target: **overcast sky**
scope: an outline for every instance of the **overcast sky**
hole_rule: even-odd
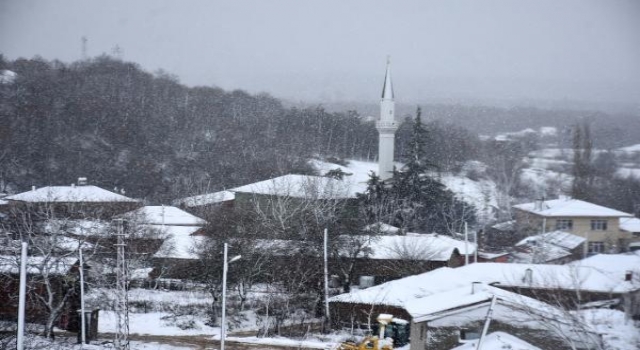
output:
[[[82,57],[81,38],[86,36],[89,57],[110,52],[116,45],[121,48],[121,57],[152,71],[162,68],[189,85],[213,85],[228,89],[240,88],[253,92],[268,92],[278,97],[311,101],[378,101],[387,54],[391,56],[397,100],[407,101],[470,100],[574,100],[635,103],[640,102],[640,0],[542,0],[520,1],[484,0],[400,1],[288,0],[162,1],[156,0],[66,1],[0,0],[0,52],[9,58],[40,56],[69,62]]]

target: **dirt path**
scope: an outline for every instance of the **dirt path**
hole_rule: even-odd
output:
[[[205,350],[203,349],[212,350],[221,348],[219,340],[212,340],[210,336],[171,336],[141,335],[133,334],[128,336],[130,340],[145,342],[154,342],[162,344],[172,345],[186,347],[190,347],[194,349]],[[257,344],[250,344],[234,342],[226,340],[225,345],[225,349],[234,350],[306,350],[309,348],[304,348],[284,346]],[[100,333],[98,339],[113,339],[114,334]]]

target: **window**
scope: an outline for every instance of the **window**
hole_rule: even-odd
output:
[[[572,230],[573,226],[573,220],[569,219],[557,219],[556,222],[556,230]]]
[[[589,242],[588,247],[588,251],[590,254],[594,254],[603,253],[605,249],[605,247],[604,242],[600,242],[602,241],[598,242]]]
[[[481,333],[479,329],[469,328],[461,328],[459,331],[459,341],[460,343],[464,343],[469,341],[476,340],[480,338]]]
[[[602,231],[606,231],[607,229],[607,220],[591,220],[591,230],[595,231],[597,230]]]
[[[359,281],[359,287],[364,289],[365,288],[372,287],[374,284],[374,276],[360,276]]]

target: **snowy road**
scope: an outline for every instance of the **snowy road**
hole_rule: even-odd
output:
[[[214,340],[209,336],[169,336],[147,335],[132,335],[128,336],[131,341],[146,343],[154,343],[160,345],[166,345],[173,349],[177,348],[182,349],[201,349],[216,350],[220,348],[220,344],[219,340]],[[225,349],[234,350],[295,350],[318,349],[318,347],[290,346],[267,344],[249,344],[227,340],[225,344]],[[109,334],[99,333],[99,339],[113,339],[113,334]]]

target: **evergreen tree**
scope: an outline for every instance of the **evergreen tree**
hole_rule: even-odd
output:
[[[593,186],[594,174],[592,164],[592,142],[589,125],[586,122],[581,125],[577,124],[574,130],[573,145],[574,156],[573,163],[573,169],[572,197],[577,199],[586,200],[591,200]]]
[[[418,107],[405,157],[407,164],[400,170],[395,170],[392,178],[386,183],[381,182],[377,176],[372,175],[368,183],[367,192],[361,196],[361,205],[364,205],[370,219],[376,219],[409,231],[446,233],[453,232],[460,232],[462,224],[465,220],[472,224],[476,221],[473,208],[458,200],[454,196],[441,182],[429,172],[434,167],[425,157],[425,146],[428,135],[420,119],[422,109]]]

